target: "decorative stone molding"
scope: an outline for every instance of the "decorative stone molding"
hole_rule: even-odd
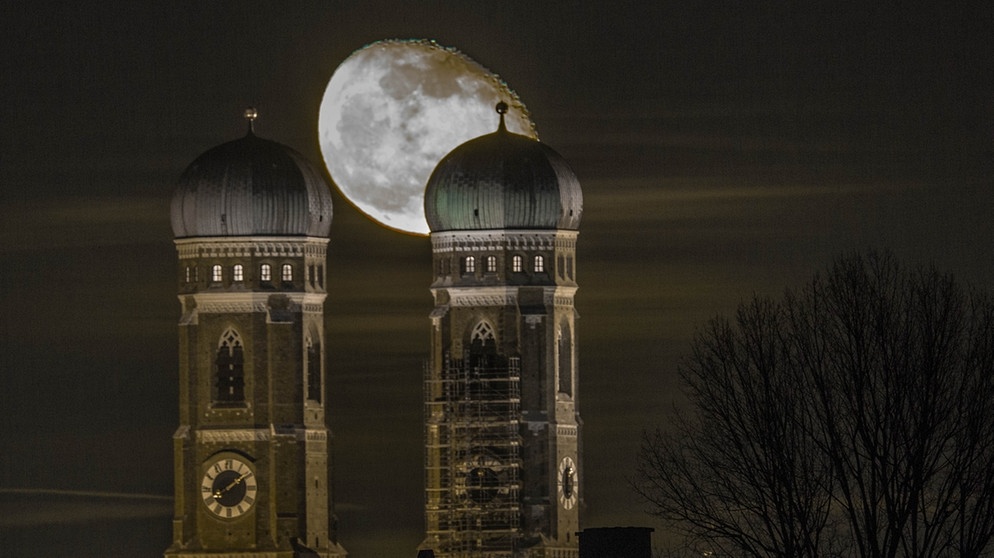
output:
[[[578,232],[565,230],[521,230],[509,231],[496,230],[492,231],[452,231],[431,233],[433,253],[468,252],[476,251],[489,252],[525,250],[532,251],[575,250]]]
[[[225,443],[250,442],[263,442],[273,440],[278,437],[295,439],[299,441],[322,442],[327,442],[328,434],[326,430],[297,428],[293,428],[243,429],[220,429],[200,430],[196,431],[196,441],[204,443]]]
[[[518,287],[498,286],[490,287],[472,286],[470,287],[450,287],[443,289],[433,289],[433,293],[444,290],[448,296],[447,305],[455,307],[498,306],[516,305],[518,301]],[[577,287],[561,286],[543,287],[543,304],[550,306],[559,306],[572,307]],[[436,295],[436,300],[440,299]]]
[[[220,292],[216,293],[204,292],[179,297],[180,301],[188,311],[184,313],[184,318],[195,309],[199,313],[242,313],[265,312],[269,310],[272,293],[247,291],[245,292]],[[286,297],[288,304],[280,311],[295,313],[301,312],[322,313],[326,293],[280,292],[280,297]],[[189,304],[192,298],[193,305]]]
[[[329,239],[314,237],[250,237],[243,239],[234,239],[230,237],[195,237],[175,239],[179,260],[207,257],[213,258],[224,257],[300,257],[306,255],[314,257],[325,257]]]
[[[578,428],[573,425],[557,425],[556,429],[556,433],[557,437],[578,437]]]
[[[196,441],[204,443],[224,443],[247,442],[254,442],[267,441],[271,439],[271,432],[267,429],[232,429],[228,430],[200,430],[196,431]]]

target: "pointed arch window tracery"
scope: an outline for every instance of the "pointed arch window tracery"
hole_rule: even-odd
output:
[[[222,335],[219,341],[215,362],[214,402],[221,404],[239,404],[245,401],[244,389],[244,355],[243,344],[239,334],[233,329],[228,328]]]

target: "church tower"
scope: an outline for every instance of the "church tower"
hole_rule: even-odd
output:
[[[425,383],[426,475],[426,538],[422,546],[445,558],[577,557],[582,471],[577,377],[576,244],[583,200],[578,180],[563,158],[541,142],[507,131],[504,121],[507,104],[497,105],[500,121],[496,132],[462,143],[439,163],[426,186],[425,205],[433,252],[431,348]]]
[[[247,110],[248,135],[204,152],[184,171],[172,201],[171,220],[178,254],[179,332],[179,427],[174,435],[175,501],[172,545],[164,552],[167,557],[289,558],[298,556],[345,557],[345,551],[337,544],[330,496],[329,463],[330,434],[326,424],[324,312],[327,244],[332,214],[331,193],[320,172],[290,147],[255,136],[252,125],[256,112]]]

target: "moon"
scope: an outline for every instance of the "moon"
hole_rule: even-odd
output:
[[[429,232],[423,209],[424,188],[431,173],[443,156],[465,141],[496,130],[499,117],[494,108],[499,101],[507,102],[506,126],[510,131],[537,139],[534,125],[521,99],[499,77],[457,50],[426,40],[386,40],[371,44],[353,53],[336,69],[328,84],[321,103],[318,124],[321,151],[331,178],[343,195],[363,213],[386,227],[402,232],[423,235]]]

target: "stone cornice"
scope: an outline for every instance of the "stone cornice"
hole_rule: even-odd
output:
[[[195,431],[196,441],[202,443],[225,443],[269,441],[278,438],[293,438],[299,441],[324,442],[328,441],[328,431],[324,429],[291,428],[291,429],[258,428],[254,429],[204,429]]]
[[[270,303],[274,296],[287,303],[286,310],[297,312],[319,313],[323,312],[323,304],[326,298],[326,293],[283,292],[277,293],[246,291],[248,292],[222,292],[214,293],[206,292],[178,295],[179,300],[187,311],[195,309],[199,313],[240,313],[265,312],[269,310]],[[194,304],[190,308],[191,298]]]
[[[329,239],[318,237],[263,237],[203,237],[174,239],[180,260],[204,257],[303,257],[303,255],[325,257]]]
[[[445,290],[448,296],[448,306],[459,307],[490,306],[505,306],[517,304],[519,287],[515,286],[474,286],[470,287],[452,287],[431,289],[437,298],[437,291]],[[575,294],[578,288],[574,286],[543,286],[543,303],[552,306],[573,306]]]
[[[433,253],[443,253],[457,251],[473,251],[488,252],[518,250],[539,250],[550,251],[556,249],[575,249],[578,231],[564,230],[490,230],[486,231],[450,231],[431,233]]]

